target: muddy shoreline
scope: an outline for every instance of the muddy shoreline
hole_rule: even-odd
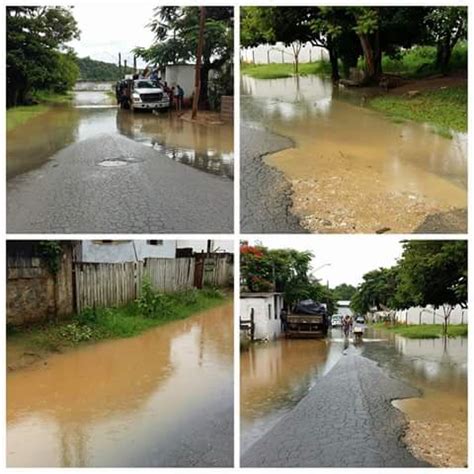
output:
[[[298,218],[290,211],[293,205],[291,185],[283,173],[264,161],[265,156],[294,146],[293,140],[263,129],[257,129],[242,125],[241,131],[241,230],[245,233],[303,233],[307,231],[301,226]]]

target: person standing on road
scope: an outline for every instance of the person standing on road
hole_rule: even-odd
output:
[[[176,105],[176,109],[179,114],[182,110],[183,106],[184,95],[184,91],[182,87],[178,84],[177,84],[175,93]]]

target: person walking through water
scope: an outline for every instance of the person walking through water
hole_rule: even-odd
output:
[[[348,338],[352,324],[351,319],[349,315],[346,315],[343,320],[342,323],[342,327],[345,339],[346,338]]]

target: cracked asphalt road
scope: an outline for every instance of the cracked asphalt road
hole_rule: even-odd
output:
[[[398,380],[388,377],[376,363],[360,355],[352,354],[343,357],[327,375],[320,379],[305,397],[265,435],[249,448],[242,456],[241,465],[247,467],[429,467],[428,464],[413,457],[400,439],[406,424],[403,414],[391,405],[391,400],[419,396],[419,391]]]
[[[268,131],[253,128],[243,125],[241,129],[241,176],[240,180],[241,212],[241,231],[245,233],[300,233],[307,232],[300,226],[298,218],[291,213],[291,186],[280,171],[264,163],[262,156],[293,146],[291,139],[276,135]]]
[[[228,233],[233,232],[233,184],[231,180],[211,175],[161,156],[159,152],[119,135],[103,134],[64,148],[42,167],[9,180],[7,184],[7,229],[9,233]],[[105,161],[107,166],[99,165]]]

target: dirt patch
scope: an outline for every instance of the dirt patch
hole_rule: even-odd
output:
[[[407,430],[403,439],[409,450],[415,457],[426,461],[434,466],[441,467],[467,467],[467,438],[459,434],[466,432],[466,424],[458,421],[445,422],[409,420]]]
[[[450,87],[464,86],[467,87],[467,78],[465,73],[460,72],[447,76],[438,75],[426,78],[420,79],[409,80],[405,82],[400,86],[390,90],[389,95],[404,95],[411,91],[415,90],[421,92]]]
[[[183,120],[188,122],[195,123],[203,125],[223,125],[226,123],[220,119],[220,113],[209,111],[198,111],[197,117],[194,119],[192,119],[192,112],[190,109],[179,114],[179,117]]]

